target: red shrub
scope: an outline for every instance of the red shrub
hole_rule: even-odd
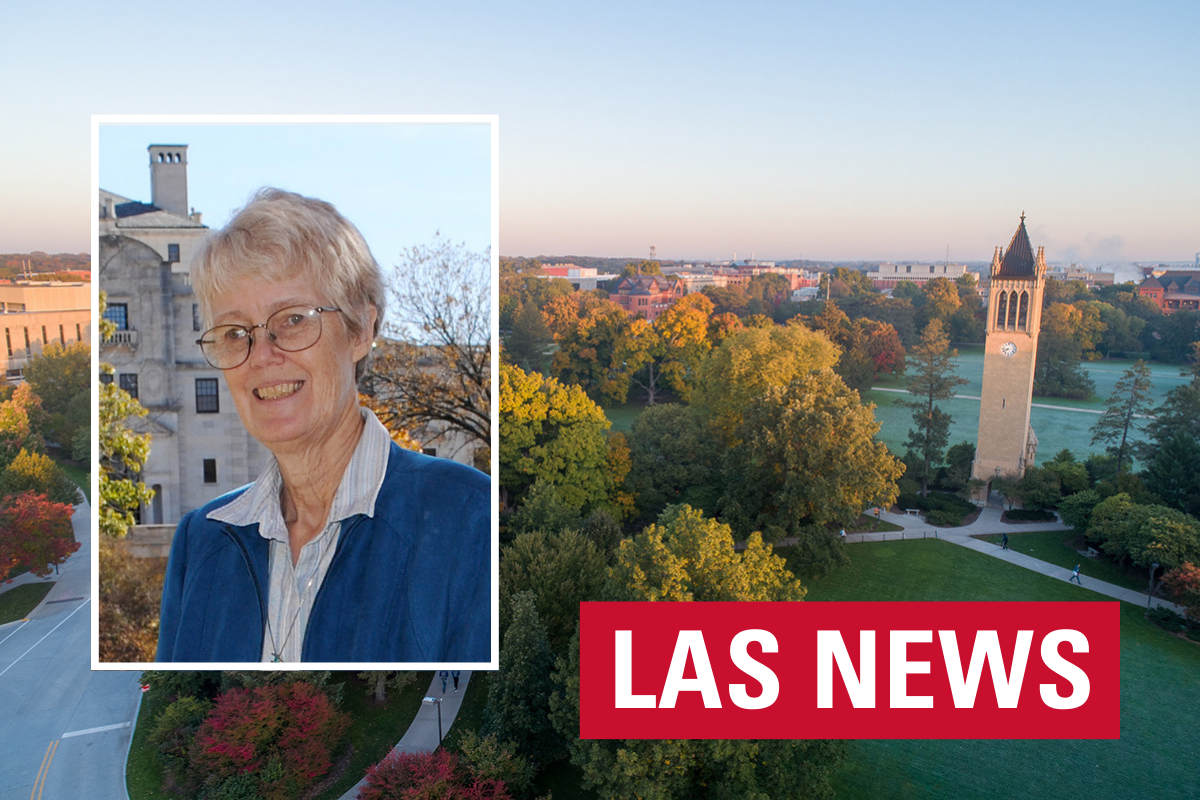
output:
[[[366,785],[361,788],[358,796],[359,800],[510,800],[503,781],[478,779],[460,766],[456,755],[442,749],[430,753],[408,753],[392,752],[381,762],[368,769]]]
[[[261,782],[261,797],[289,800],[328,771],[333,762],[333,754],[349,723],[349,716],[338,711],[317,687],[307,683],[297,683],[231,690],[219,696],[213,709],[197,733],[191,756],[193,766],[209,776],[210,782],[218,782],[239,773],[254,774]]]

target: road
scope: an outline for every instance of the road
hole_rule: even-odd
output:
[[[89,506],[78,506],[72,521],[76,538],[83,546],[61,567],[54,589],[28,619],[0,626],[0,800],[127,800],[124,766],[140,697],[138,672],[91,672],[90,667],[90,620],[91,616]]]

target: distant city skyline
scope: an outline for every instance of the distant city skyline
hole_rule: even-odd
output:
[[[160,4],[134,0],[120,6],[80,6],[67,15],[42,4],[8,4],[0,13],[6,36],[6,113],[0,123],[0,252],[90,251],[90,114],[497,113],[500,119],[500,254],[638,255],[655,245],[660,258],[719,260],[736,253],[770,259],[943,261],[987,261],[1025,211],[1030,235],[1051,261],[1068,263],[1191,262],[1200,247],[1200,75],[1192,35],[1200,26],[1200,6],[1188,1],[1144,5],[1016,2],[994,7],[942,2],[871,4],[703,3],[685,7],[619,1],[591,7],[527,2],[430,5],[355,3],[336,9],[315,1],[211,4],[203,14],[165,15]]]

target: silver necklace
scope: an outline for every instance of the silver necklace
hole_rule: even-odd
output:
[[[268,614],[267,625],[272,644],[272,663],[282,663],[283,660],[281,656],[294,632],[298,618],[303,611],[306,600],[314,584],[319,573],[320,567],[329,539],[329,528],[327,527],[321,534],[316,562],[312,574],[306,583],[303,590],[298,593],[298,606],[288,626],[282,643],[278,643],[270,623],[270,614]]]

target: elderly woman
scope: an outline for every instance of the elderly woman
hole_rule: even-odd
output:
[[[275,458],[258,480],[186,515],[174,535],[162,600],[157,660],[195,662],[480,662],[490,656],[490,479],[474,469],[399,448],[373,414],[358,404],[356,389],[380,326],[385,301],[380,271],[360,233],[328,203],[266,188],[206,243],[192,265],[192,283],[208,328],[197,342],[209,364],[222,371],[243,425]]]

